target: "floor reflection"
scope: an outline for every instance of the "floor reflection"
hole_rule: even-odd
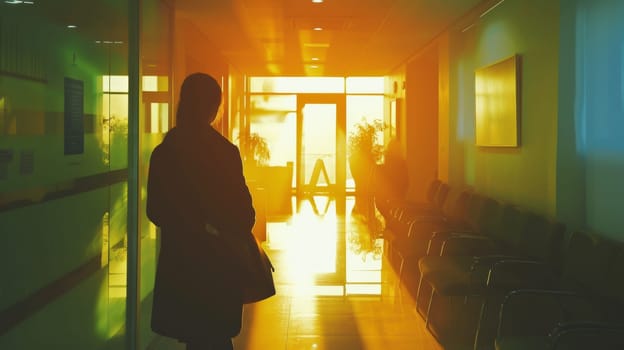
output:
[[[384,260],[382,238],[369,233],[368,225],[359,218],[352,218],[349,214],[353,205],[352,197],[339,199],[325,196],[314,196],[293,202],[293,216],[267,219],[267,238],[264,245],[276,268],[275,275],[277,295],[267,300],[245,307],[243,331],[235,340],[235,349],[316,349],[442,349],[425,329],[424,323],[414,310],[413,299],[396,284],[396,274]],[[150,350],[171,349],[184,349],[174,341],[158,337],[150,346]]]
[[[276,273],[276,280],[281,286],[304,294],[339,295],[362,294],[381,294],[381,277],[383,242],[381,238],[370,238],[365,223],[358,219],[345,218],[344,212],[350,212],[354,202],[348,199],[342,213],[336,206],[336,199],[328,196],[310,196],[298,202],[295,214],[285,221],[279,222],[268,220],[267,225],[267,239],[265,246],[278,269]],[[320,212],[317,208],[324,208]]]

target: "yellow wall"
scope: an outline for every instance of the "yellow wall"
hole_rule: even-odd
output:
[[[406,75],[407,80],[406,91],[406,131],[408,135],[406,139],[408,167],[410,182],[409,198],[416,201],[424,201],[427,187],[432,180],[438,177],[438,61],[438,52],[437,45],[431,45],[407,64]]]

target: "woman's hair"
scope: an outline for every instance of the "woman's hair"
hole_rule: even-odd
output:
[[[202,73],[195,73],[188,76],[184,81],[181,88],[180,97],[177,113],[177,125],[181,126],[192,127],[203,125],[209,125],[215,118],[218,110],[222,101],[222,93],[220,85],[212,76]]]

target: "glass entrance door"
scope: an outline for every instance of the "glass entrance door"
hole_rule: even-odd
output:
[[[317,95],[299,94],[297,100],[297,165],[296,178],[297,192],[299,196],[319,194],[340,195],[345,193],[346,170],[345,131],[346,120],[345,113],[345,100],[344,95],[327,95],[323,94]]]

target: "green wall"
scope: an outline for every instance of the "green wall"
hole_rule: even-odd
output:
[[[558,180],[557,193],[557,215],[575,229],[586,229],[622,240],[624,236],[624,221],[621,214],[621,199],[624,195],[624,187],[621,183],[624,176],[624,23],[624,3],[617,0],[571,0],[562,3],[561,14],[560,82],[559,101],[559,127],[560,141],[558,147],[559,157],[557,165]]]
[[[449,32],[449,98],[450,102],[449,129],[449,179],[451,183],[470,186],[480,193],[511,202],[547,215],[555,215],[556,202],[557,120],[558,107],[559,0],[507,0],[482,17],[478,16],[483,12],[473,14],[471,22],[459,24]],[[475,147],[475,70],[515,54],[521,56],[521,78],[520,147],[514,148]]]
[[[124,342],[126,298],[127,179],[127,128],[122,127],[127,117],[127,106],[116,117],[122,121],[117,128],[109,129],[111,117],[102,84],[104,75],[127,75],[127,28],[120,19],[127,19],[125,1],[101,1],[85,4],[62,0],[53,2],[36,2],[32,5],[0,3],[0,150],[3,155],[0,160],[0,276],[4,277],[0,291],[0,349],[100,349],[116,347]],[[65,77],[81,81],[84,85],[83,107],[84,149],[80,154],[64,154]],[[117,44],[105,44],[96,40],[116,40]],[[67,24],[78,24],[78,28],[68,29]],[[117,95],[122,106],[125,94]]]
[[[450,128],[449,182],[470,186],[480,192],[556,217],[572,230],[588,230],[619,239],[624,238],[624,224],[619,209],[624,190],[620,180],[624,177],[624,31],[624,3],[617,0],[573,0],[567,1],[507,0],[481,18],[484,8],[475,11],[469,21],[465,21],[449,31]],[[514,54],[521,55],[521,145],[517,149],[475,147],[474,70]]]

